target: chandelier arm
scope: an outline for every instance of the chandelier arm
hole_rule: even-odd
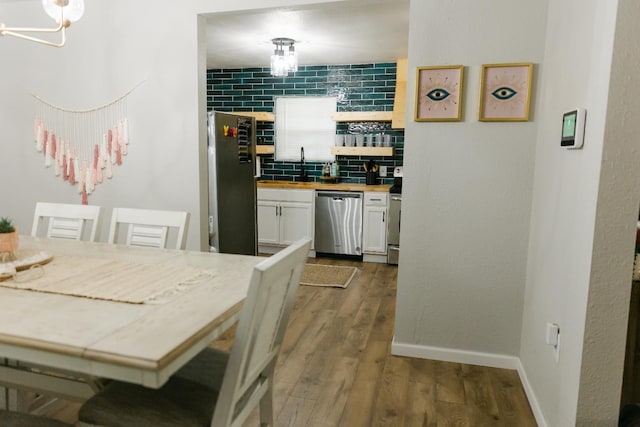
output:
[[[62,21],[56,28],[44,28],[22,27],[7,27],[0,25],[0,33],[19,32],[35,32],[52,33],[59,32],[65,28],[65,25]]]
[[[66,33],[65,28],[63,25],[62,28],[56,31],[46,31],[52,33],[57,32],[61,32],[61,41],[58,43],[30,36],[16,32],[11,29],[0,29],[0,35],[7,35],[19,38],[26,40],[43,44],[50,46],[57,47],[61,47],[65,45],[66,41]],[[20,30],[23,31],[29,31],[27,30]]]
[[[65,45],[66,41],[66,28],[71,24],[64,19],[64,12],[62,7],[60,7],[60,18],[57,27],[53,28],[16,27],[5,27],[3,23],[0,23],[0,36],[8,35],[14,37],[55,47],[61,47]],[[23,33],[61,33],[61,41],[58,43],[31,36],[24,34]]]

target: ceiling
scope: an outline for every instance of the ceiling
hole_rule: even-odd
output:
[[[395,61],[399,58],[407,58],[408,48],[409,0],[350,0],[283,8],[259,9],[235,12],[216,13],[207,15],[207,68],[240,68],[268,66],[274,48],[271,39],[281,37],[294,39],[300,65],[356,64]],[[20,0],[0,0],[7,3]]]
[[[407,57],[408,43],[409,0],[354,0],[346,2],[335,2],[315,5],[286,8],[252,10],[240,12],[212,14],[207,16],[207,68],[242,68],[267,66],[274,48],[271,39],[281,37],[294,39],[300,65],[350,64],[388,62]]]

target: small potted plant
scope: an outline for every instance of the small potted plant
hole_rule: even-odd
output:
[[[4,217],[0,219],[0,254],[6,253],[11,254],[15,254],[18,248],[18,231],[9,218]]]

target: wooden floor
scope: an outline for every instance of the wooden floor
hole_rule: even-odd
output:
[[[503,426],[516,427],[537,426],[516,371],[394,356],[390,355],[395,306],[397,267],[380,264],[321,258],[308,260],[314,263],[356,266],[360,269],[347,289],[300,286],[276,371],[275,396],[276,426],[340,426],[349,427],[396,426],[400,427],[465,426]],[[69,403],[50,415],[68,422],[76,422],[78,405]],[[214,344],[218,347],[229,347],[232,341],[232,332]],[[245,426],[259,426],[255,415]]]

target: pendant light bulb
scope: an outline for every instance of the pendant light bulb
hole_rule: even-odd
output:
[[[60,20],[61,14],[61,8],[64,21],[74,22],[78,21],[83,16],[84,10],[84,0],[42,0],[42,5],[46,13],[57,22]]]
[[[288,57],[288,65],[289,71],[294,72],[298,71],[298,60],[297,53],[292,42],[289,46]]]

